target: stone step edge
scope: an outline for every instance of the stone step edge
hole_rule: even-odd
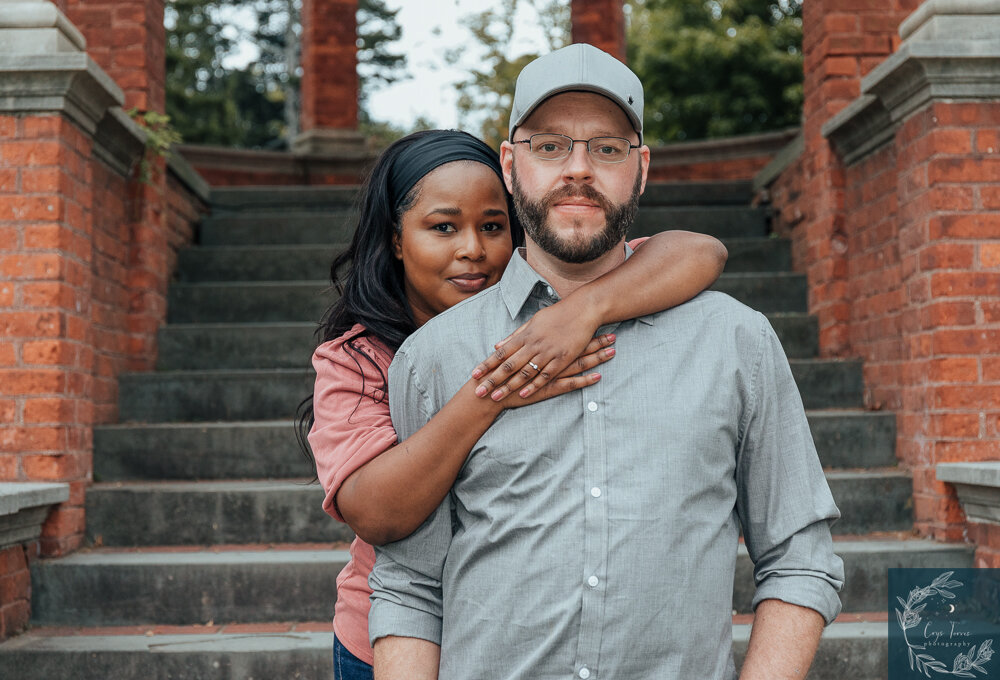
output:
[[[167,636],[202,636],[207,640],[220,640],[227,636],[305,634],[332,634],[331,621],[297,621],[293,622],[275,622],[244,624],[197,624],[185,626],[175,625],[145,625],[86,627],[62,626],[33,626],[24,636],[39,639],[95,638],[99,637],[116,638],[136,637],[146,639]],[[833,625],[838,627],[858,623],[879,624],[889,622],[889,615],[887,611],[845,613],[839,615]],[[734,628],[753,624],[754,614],[739,614],[732,617]]]
[[[303,543],[299,544],[253,544],[253,550],[248,544],[199,546],[153,546],[118,548],[89,548],[63,557],[39,559],[36,564],[47,567],[90,566],[113,563],[122,566],[156,563],[172,565],[190,564],[197,565],[236,563],[278,564],[317,563],[344,564],[350,557],[345,544],[328,544]],[[923,538],[888,539],[880,538],[866,539],[855,536],[840,537],[834,536],[835,551],[838,555],[893,552],[912,553],[934,551],[972,550],[973,546],[960,543],[942,543]],[[744,557],[748,552],[741,541],[738,550]]]
[[[310,492],[321,487],[310,478],[304,477],[289,477],[285,478],[246,478],[195,480],[121,480],[106,482],[96,482],[90,485],[87,492],[110,490],[122,490],[168,492],[173,491],[181,493],[192,492],[229,491],[280,490],[292,492],[301,490]],[[874,467],[870,468],[831,469],[825,471],[827,479],[847,480],[868,477],[911,477],[910,473],[905,469],[896,467]]]

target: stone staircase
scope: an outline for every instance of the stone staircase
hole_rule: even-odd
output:
[[[202,223],[199,244],[181,254],[177,276],[170,292],[168,324],[161,330],[158,371],[121,376],[120,424],[96,428],[94,435],[94,483],[86,497],[90,548],[63,558],[36,561],[32,568],[32,631],[0,645],[0,677],[37,678],[99,678],[330,678],[335,577],[346,560],[351,531],[323,514],[321,488],[307,483],[310,469],[296,448],[291,418],[299,401],[312,390],[312,331],[330,299],[327,281],[333,253],[349,238],[350,188],[290,188],[214,190],[211,216]],[[806,280],[790,270],[789,243],[768,237],[765,209],[751,207],[748,183],[656,184],[648,189],[633,235],[645,235],[668,226],[707,232],[722,238],[731,252],[728,267],[717,287],[767,314],[783,342],[807,409],[818,450],[843,518],[835,527],[837,547],[845,562],[844,615],[825,633],[810,679],[883,678],[887,661],[887,567],[971,567],[971,549],[911,538],[910,476],[895,467],[893,413],[863,411],[861,362],[817,359],[816,320],[806,314]],[[742,547],[734,596],[734,647],[741,658],[748,640],[752,589],[751,563]]]

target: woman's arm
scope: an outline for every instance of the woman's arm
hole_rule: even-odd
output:
[[[626,262],[615,269],[577,289],[563,300],[536,313],[531,320],[498,345],[496,352],[478,366],[471,375],[479,381],[476,396],[490,394],[495,401],[520,390],[519,396],[527,397],[561,372],[579,352],[575,345],[568,345],[562,340],[567,336],[582,338],[592,336],[600,326],[661,311],[686,302],[716,282],[724,267],[729,253],[720,241],[710,236],[686,231],[665,231],[647,239]],[[537,371],[529,365],[529,361],[539,367]]]
[[[364,464],[345,479],[336,494],[336,504],[340,514],[362,540],[377,545],[397,540],[411,534],[439,505],[453,484],[470,451],[504,408],[529,404],[593,384],[601,377],[598,373],[585,373],[614,356],[613,336],[603,335],[590,341],[575,362],[559,377],[529,399],[513,398],[502,403],[475,398],[475,381],[469,380],[451,400],[420,429],[410,437]]]

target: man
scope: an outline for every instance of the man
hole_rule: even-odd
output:
[[[677,308],[601,329],[616,334],[617,354],[597,384],[529,408],[506,410],[474,448],[449,498],[413,536],[378,550],[369,625],[379,679],[438,678],[438,649],[441,680],[538,678],[725,679],[736,677],[731,651],[732,590],[740,525],[756,571],[755,621],[743,678],[804,678],[822,630],[837,615],[844,568],[832,549],[829,525],[839,516],[819,464],[797,390],[779,341],[763,316],[720,293],[708,292]],[[642,144],[642,88],[636,76],[619,61],[588,45],[572,45],[530,63],[518,78],[508,140],[500,148],[505,177],[527,235],[526,249],[515,255],[498,285],[429,321],[400,348],[390,370],[390,408],[400,440],[417,430],[466,380],[478,357],[540,309],[620,264],[629,253],[623,241],[646,181],[650,150]]]

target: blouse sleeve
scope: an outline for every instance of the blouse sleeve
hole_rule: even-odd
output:
[[[386,351],[375,347],[364,337],[355,337],[351,340],[339,339],[320,345],[314,353],[312,361],[316,374],[313,405],[315,421],[308,438],[316,462],[317,474],[325,491],[324,510],[338,521],[345,521],[335,503],[336,494],[347,477],[380,454],[395,445],[397,438],[391,422],[388,398],[385,393],[387,371],[391,358]],[[366,356],[361,356],[344,345],[348,341]]]
[[[642,244],[651,237],[640,237],[627,242],[627,245],[634,251]]]

